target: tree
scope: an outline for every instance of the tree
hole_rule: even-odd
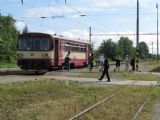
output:
[[[0,61],[3,62],[15,62],[16,58],[17,43],[18,31],[16,29],[15,24],[15,20],[10,16],[0,16],[0,34],[1,44],[0,48],[1,46],[0,51]]]
[[[133,51],[132,53],[133,47],[133,42],[131,40],[130,41],[128,37],[120,37],[120,40],[118,41],[118,45],[120,49],[120,53],[123,58],[124,59],[126,55],[132,55]]]
[[[98,49],[100,54],[103,54],[110,58],[110,59],[115,60],[115,59],[117,55],[117,51],[118,47],[116,43],[115,43],[110,39],[106,40],[104,40],[103,43],[101,43],[100,47]]]
[[[22,33],[27,33],[28,32],[28,28],[26,24],[22,31]]]
[[[149,49],[146,43],[144,42],[140,42],[139,45],[139,54],[140,58],[145,59],[147,58],[149,53]]]

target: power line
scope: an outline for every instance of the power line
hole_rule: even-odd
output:
[[[120,33],[114,34],[116,33],[111,34],[113,33],[95,33],[90,35],[95,36],[135,36],[137,34],[131,33],[125,33],[127,34]],[[138,35],[157,35],[157,33],[141,33]],[[159,35],[160,35],[160,34],[159,33]]]
[[[88,14],[85,16],[104,16],[108,15],[113,16],[125,15],[130,16],[136,16],[136,14],[134,13],[105,13],[103,14]],[[157,13],[152,12],[154,13],[140,13],[139,15],[143,16],[144,15],[155,15]],[[160,14],[160,13],[159,12],[159,14]]]
[[[92,19],[86,16],[88,16],[88,15],[83,13],[77,9],[73,7],[70,5],[66,5],[67,7],[72,9],[73,10],[77,13],[78,13],[80,17],[85,17],[91,22],[97,25],[97,22],[96,22]],[[104,26],[105,25],[103,25],[99,23],[98,24],[102,26],[103,26],[103,27],[99,27],[102,31],[106,31],[104,28]],[[109,28],[107,27],[109,26],[105,27],[105,28]],[[111,28],[108,29],[113,30]],[[90,24],[89,26],[91,26]],[[93,29],[93,26],[92,27]]]

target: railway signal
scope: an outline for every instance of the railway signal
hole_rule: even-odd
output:
[[[136,29],[137,27],[136,33],[136,38],[137,36],[136,40],[137,38],[136,47],[136,71],[138,71],[139,65],[139,1],[137,0],[137,20]]]

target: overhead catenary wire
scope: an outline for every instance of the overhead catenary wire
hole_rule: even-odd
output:
[[[88,17],[90,16],[90,15],[82,13],[81,11],[76,8],[72,7],[71,5],[65,4],[67,7],[75,11],[75,13],[82,15],[82,14],[87,15],[85,17],[89,20],[91,21],[89,22],[95,23],[93,24],[97,25],[97,21],[96,23],[95,20],[94,20]],[[44,13],[42,9],[38,8],[40,10],[37,11],[33,9],[37,9],[37,7],[32,6],[34,5],[28,5],[26,2],[25,4],[24,2],[23,7],[27,6],[33,8],[32,10],[35,11],[35,14],[32,15],[32,18],[31,16],[29,17],[24,17],[22,18],[27,19],[37,18],[39,18],[35,16],[35,15],[40,13]],[[104,28],[104,23],[103,25],[99,23],[98,24],[101,25],[95,28],[96,29],[100,29],[98,30],[106,31],[106,29],[104,29]],[[106,28],[109,28],[107,29],[112,30],[112,28],[107,26],[108,27],[105,27]],[[38,17],[41,18],[43,17],[43,18],[47,16],[40,16],[42,17]],[[85,16],[81,16],[78,18],[83,17]],[[88,27],[92,25],[87,25]],[[51,11],[49,8],[48,11]],[[124,13],[124,14],[128,15],[125,13]],[[94,28],[94,26],[91,27]],[[63,16],[65,16],[64,14]],[[51,15],[51,12],[50,13]],[[116,13],[115,14],[116,16]]]
[[[69,24],[74,24],[72,23],[79,24],[85,26],[87,25],[85,24],[83,24],[80,22],[77,23],[77,22],[66,17],[66,15],[61,16],[59,15],[60,16],[57,15],[53,16],[55,15],[51,16],[36,16],[36,14],[43,13],[44,13],[43,9],[39,8],[38,7],[39,10],[37,11],[36,9],[38,8],[34,6],[33,5],[29,5],[25,2],[24,4],[23,2],[23,7],[25,7],[25,6],[33,8],[32,10],[35,11],[35,14],[29,17],[21,17],[21,19],[17,18],[18,21],[26,21],[23,19],[33,19],[37,18],[38,20],[38,18],[45,19],[49,18],[54,19],[61,18],[63,19],[72,22]],[[81,12],[81,11],[74,7],[70,5],[66,4],[67,7],[75,11],[75,13],[79,15],[80,17],[78,19],[82,17],[84,17],[90,21],[90,22],[95,24],[96,26],[97,24],[97,21],[96,23],[94,19],[93,21],[93,17],[92,19],[89,17],[93,15],[94,17],[93,13],[92,15],[90,14],[91,15],[84,13]],[[112,30],[111,26],[110,29],[107,25],[107,27],[103,27],[105,26],[99,23],[98,24],[101,25],[97,27],[87,24],[88,27],[93,26],[91,27],[96,29],[96,30],[98,29],[104,31],[105,31],[107,30],[103,28],[109,28],[107,29]],[[127,34],[119,34],[117,31],[117,35],[102,35],[92,34],[92,37],[101,36],[121,36],[123,35],[128,36],[132,36]],[[132,13],[113,13],[111,14],[110,15],[114,14],[113,15],[136,15]],[[151,12],[149,13],[144,13],[141,15],[153,14],[155,13],[151,13]],[[102,15],[108,15],[108,13],[104,14]],[[49,8],[48,11],[51,11]],[[17,1],[17,3],[21,3],[19,2]],[[49,2],[49,6],[51,6],[50,4]],[[39,26],[42,27],[42,25]],[[51,15],[51,12],[50,13]]]
[[[90,17],[86,15],[88,14],[83,13],[77,9],[73,7],[70,5],[66,5],[67,7],[73,10],[81,17],[86,17],[88,20],[96,25],[97,25],[97,21],[96,23],[95,20],[94,20],[90,18],[88,18]],[[104,27],[105,26],[103,23],[103,25],[99,23],[98,24],[102,26],[104,26],[102,27],[96,27],[97,30],[97,28],[102,31],[106,31],[106,29],[104,29]],[[107,26],[108,27],[105,27],[106,28],[109,28],[107,29],[112,30],[112,28],[111,28]],[[91,26],[90,24],[89,26]],[[93,26],[92,27],[93,29]]]
[[[38,18],[45,19],[49,18],[53,19],[58,18],[63,18],[63,19],[68,21],[72,21],[72,23],[80,24],[86,26],[86,24],[81,24],[81,22],[78,22],[78,23],[74,20],[72,20],[68,18],[67,17],[65,14],[61,15],[57,16],[59,15],[47,16],[36,16],[36,14],[43,13],[44,13],[43,9],[39,8],[38,7],[39,10],[37,11],[36,9],[38,8],[34,6],[33,5],[29,5],[23,0],[23,7],[25,7],[25,6],[33,8],[32,10],[35,11],[35,14],[31,15],[33,16],[25,17],[21,17],[22,19],[17,18],[17,20],[26,21],[23,19],[30,19],[34,18],[33,19],[37,18],[38,20]],[[76,8],[70,5],[66,4],[66,6],[74,11],[76,11],[74,12],[80,16],[79,18],[84,17],[90,21],[90,22],[95,24],[96,26],[97,24],[97,23],[96,21],[90,18],[90,16],[94,15],[93,16],[95,15],[93,14],[86,14],[82,12]],[[107,29],[112,30],[112,28],[107,26],[108,27],[104,27],[104,23],[103,25],[100,23],[98,23],[101,26],[96,27],[88,24],[87,23],[88,28],[89,26],[93,26],[91,27],[97,29],[104,31],[105,31],[107,30],[103,28],[109,28]],[[96,34],[92,34],[92,36],[118,36],[122,35],[131,36],[131,33],[130,35],[128,34],[119,34],[118,31],[116,35],[104,35]],[[134,15],[136,14],[128,13],[113,13],[108,15],[124,15],[124,14],[127,15]],[[152,14],[156,14],[154,13],[151,12],[147,13],[143,13],[142,15]],[[107,13],[105,14],[101,14],[103,15],[107,15],[109,14]],[[48,11],[51,11],[49,8]],[[50,4],[49,2],[49,6],[51,6]],[[21,2],[16,1],[19,3]],[[147,34],[150,35],[152,34]]]
[[[137,34],[133,33],[93,33],[90,35],[95,36],[135,36]],[[157,35],[157,33],[141,33],[138,35]],[[160,35],[160,34],[159,33],[159,35]]]

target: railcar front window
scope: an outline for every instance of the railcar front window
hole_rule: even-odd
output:
[[[28,50],[26,51],[36,50],[34,51],[40,50],[45,51],[50,49],[49,40],[48,39],[44,39],[40,38],[41,39],[36,38],[32,39],[34,38],[30,39],[31,38],[27,39],[20,39],[19,42],[19,50]]]

